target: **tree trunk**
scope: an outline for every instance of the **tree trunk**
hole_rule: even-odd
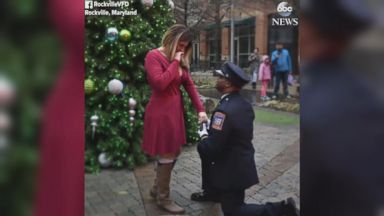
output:
[[[188,26],[188,21],[187,23],[188,17],[188,6],[189,0],[185,0],[184,5],[184,10],[185,8],[184,12],[185,10],[184,17],[184,25],[187,26]]]

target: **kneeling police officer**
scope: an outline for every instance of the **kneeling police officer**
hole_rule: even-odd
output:
[[[221,69],[215,72],[220,74],[216,84],[216,89],[223,94],[219,103],[213,112],[209,127],[209,134],[204,124],[199,132],[199,134],[202,139],[198,146],[198,152],[200,156],[202,164],[202,184],[203,192],[199,192],[191,194],[191,199],[195,201],[209,201],[220,202],[225,216],[298,216],[299,214],[293,199],[292,198],[276,203],[268,203],[264,205],[250,204],[244,204],[245,190],[255,184],[259,183],[254,157],[255,151],[252,144],[254,112],[251,104],[245,100],[239,93],[240,89],[249,82],[249,78],[242,69],[230,62],[225,62]]]

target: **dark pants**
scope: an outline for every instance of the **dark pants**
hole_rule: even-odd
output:
[[[288,71],[285,71],[281,72],[276,72],[275,74],[275,78],[274,95],[278,96],[277,95],[279,91],[280,85],[281,80],[283,84],[284,95],[287,96],[289,95],[288,88]]]
[[[198,145],[198,152],[200,156],[201,160],[202,172],[202,188],[204,191],[205,192],[214,196],[218,196],[218,192],[214,187],[210,180],[211,179],[209,170],[210,170],[211,161],[207,158],[204,155],[201,151]]]
[[[245,193],[243,189],[242,191],[236,191],[220,192],[220,201],[223,212],[225,216],[279,216],[283,215],[283,205],[281,202],[273,203],[267,203],[262,205],[254,204],[244,204],[244,199]]]

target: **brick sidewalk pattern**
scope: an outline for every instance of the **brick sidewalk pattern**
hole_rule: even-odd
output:
[[[255,124],[254,131],[254,138],[253,143],[256,151],[255,156],[257,167],[260,177],[260,184],[253,186],[246,191],[246,203],[264,203],[270,201],[279,201],[288,197],[293,197],[299,206],[299,195],[300,191],[299,184],[299,125],[279,126]],[[104,170],[100,173],[96,175],[86,174],[86,194],[85,207],[87,216],[147,216],[170,215],[165,212],[158,209],[155,202],[149,195],[149,190],[153,183],[155,174],[154,169],[154,163],[150,163],[144,166],[136,168],[134,172],[126,170]],[[195,216],[195,215],[210,216],[222,216],[220,204],[210,203],[200,203],[189,200],[191,193],[201,190],[201,173],[200,160],[195,145],[185,147],[175,166],[172,178],[171,187],[171,195],[174,200],[186,209],[186,215]]]

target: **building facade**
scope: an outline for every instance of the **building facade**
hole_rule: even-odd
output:
[[[235,12],[234,27],[235,25],[233,42],[234,44],[234,63],[245,69],[248,67],[248,58],[255,48],[259,48],[260,53],[269,55],[274,49],[275,43],[279,41],[284,43],[285,48],[290,51],[293,63],[294,73],[298,74],[298,30],[297,26],[274,26],[272,22],[272,18],[279,16],[274,9],[265,10],[269,12],[261,12],[257,10],[247,9],[239,9]],[[231,25],[230,20],[224,19],[220,26],[213,24],[207,25],[199,34],[198,40],[194,43],[193,52],[192,71],[203,70],[211,70],[219,67],[225,60],[230,60],[231,44]],[[217,38],[216,34],[217,28],[220,28],[221,35]],[[216,60],[216,53],[219,53],[219,61]],[[218,39],[220,42],[216,43]]]

